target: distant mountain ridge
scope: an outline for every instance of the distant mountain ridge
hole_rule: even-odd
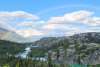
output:
[[[6,29],[0,28],[0,32],[8,32],[8,30]]]
[[[71,43],[75,43],[75,41],[85,42],[96,43],[100,43],[100,32],[86,32],[88,33],[83,33],[72,35],[74,36],[70,36],[56,37],[47,37],[41,38],[41,39],[34,42],[35,45],[42,45],[47,46],[45,45],[53,42],[53,41],[56,42],[60,41],[67,40]]]
[[[33,42],[39,39],[41,37],[34,37],[36,36],[32,37],[28,37],[28,38],[23,37],[15,32],[13,31],[7,30],[9,29],[0,28],[0,40],[4,40],[9,41],[22,43],[28,43]]]

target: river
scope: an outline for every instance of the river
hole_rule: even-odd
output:
[[[27,58],[29,53],[31,52],[31,48],[34,48],[32,49],[36,48],[40,48],[40,46],[29,46],[25,48],[23,52],[21,52],[14,56],[16,57],[20,57],[24,59],[26,59]],[[47,61],[47,57],[32,57],[32,60],[36,60],[43,61]]]

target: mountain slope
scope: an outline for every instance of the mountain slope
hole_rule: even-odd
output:
[[[28,44],[22,43],[10,42],[11,41],[0,40],[0,56],[8,54],[8,53],[13,55],[17,54],[22,51],[24,50],[24,47],[25,49]]]
[[[25,38],[21,36],[14,32],[6,32],[1,38],[1,40],[4,40],[16,42],[21,42],[19,43],[24,42],[22,43],[27,42],[28,42],[28,39]]]
[[[62,62],[70,64],[76,64],[74,63],[85,64],[100,64],[100,33],[98,32],[88,32],[86,33],[76,34],[72,36],[64,37],[56,37],[58,38],[54,37],[51,37],[43,38],[39,40],[34,43],[36,45],[42,46],[49,49],[47,50],[50,51],[51,51],[52,60],[55,61],[57,61],[61,63]]]
[[[5,40],[15,42],[23,43],[27,42],[25,43],[30,42],[31,42],[35,41],[41,37],[31,37],[27,38],[23,37],[15,32],[13,31],[8,30],[3,28],[0,28],[0,40]]]

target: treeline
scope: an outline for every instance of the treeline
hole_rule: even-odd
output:
[[[0,40],[0,55],[7,54],[13,54],[13,55],[18,53],[19,52],[23,51],[26,46],[30,44],[18,43],[8,41]]]
[[[48,57],[48,61],[41,61],[33,60],[30,58],[25,59],[17,58],[16,58],[12,56],[10,57],[8,57],[5,59],[2,60],[6,62],[2,62],[4,63],[0,65],[0,67],[100,67],[100,64],[96,65],[88,65],[74,64],[69,64],[71,65],[67,64],[61,63],[60,64],[52,62],[50,58],[51,57]]]
[[[20,43],[12,42],[8,41],[0,40],[0,65],[4,64],[8,62],[10,56],[14,56],[20,52],[23,52],[27,45],[30,45],[28,43],[24,44],[26,43]],[[12,63],[13,63],[13,62],[12,61]]]

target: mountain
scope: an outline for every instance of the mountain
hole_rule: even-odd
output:
[[[2,37],[6,34],[4,33],[10,32],[6,29],[2,28],[0,28],[0,39],[2,39]]]
[[[0,40],[0,65],[7,63],[12,62],[12,59],[10,59],[9,58],[9,57],[14,56],[19,53],[24,51],[24,50],[26,47],[27,46],[31,44],[25,43],[21,43],[13,42],[2,40]],[[8,58],[9,60],[8,62]]]
[[[86,32],[88,33],[83,33],[72,35],[74,36],[70,36],[56,37],[47,37],[41,38],[41,39],[34,42],[35,45],[44,46],[48,46],[46,47],[51,46],[52,46],[53,43],[59,43],[61,41],[67,41],[71,44],[75,44],[76,42],[87,43],[100,43],[100,33],[98,32]],[[49,44],[51,45],[48,45]]]
[[[27,38],[25,38],[19,35],[15,32],[6,32],[6,34],[5,32],[1,38],[1,40],[5,40],[9,41],[22,43],[27,42],[33,42],[31,41]]]
[[[0,28],[0,40],[5,40],[15,42],[23,43],[27,42],[25,43],[30,42],[32,42],[37,40],[41,37],[34,37],[36,36],[32,37],[28,37],[28,38],[23,37],[15,32],[13,31],[2,28]]]
[[[0,32],[8,32],[8,30],[6,29],[0,28]]]
[[[62,37],[46,37],[39,40],[33,43],[36,45],[41,46],[45,48],[47,48],[49,54],[49,52],[51,52],[51,56],[52,60],[58,63],[61,62],[59,63],[64,63],[62,62],[69,64],[77,64],[75,63],[84,64],[100,64],[100,32],[86,32],[88,33],[83,33],[72,35],[74,36],[70,36],[64,37],[66,36]]]
[[[17,54],[22,51],[24,50],[24,47],[25,49],[28,44],[27,42],[27,44],[23,43],[9,42],[11,41],[0,40],[0,57],[1,59],[1,55],[5,55],[6,53],[13,54]]]

